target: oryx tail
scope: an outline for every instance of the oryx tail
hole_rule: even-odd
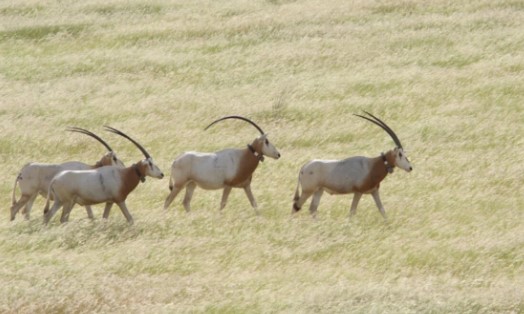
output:
[[[51,198],[51,193],[53,193],[55,201],[57,199],[54,194],[53,185],[54,181],[52,181],[49,186],[47,196],[45,205],[43,213],[46,214],[49,210]]]
[[[21,173],[18,173],[20,174],[16,177],[13,189],[12,198],[12,205],[14,206],[16,203],[16,190],[18,183],[18,182],[21,177]]]
[[[293,201],[293,208],[295,211],[296,212],[300,210],[300,207],[297,206],[297,202],[300,198],[300,175],[297,184]]]

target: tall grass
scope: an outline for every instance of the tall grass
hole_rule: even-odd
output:
[[[524,311],[524,188],[522,155],[524,151],[524,6],[518,1],[324,1],[142,1],[6,1],[0,2],[0,156],[3,178],[0,188],[4,216],[0,223],[0,312],[42,313],[55,312],[269,312],[516,313]],[[19,169],[28,161],[55,162],[78,160],[94,163],[105,151],[90,139],[65,132],[66,126],[80,126],[101,134],[128,165],[142,157],[133,145],[102,130],[103,124],[120,128],[142,143],[167,175],[173,158],[185,150],[212,151],[227,147],[243,147],[258,134],[252,127],[231,120],[204,132],[208,122],[228,113],[252,117],[267,133],[284,157],[276,161],[268,159],[256,170],[252,186],[262,214],[256,217],[242,190],[233,190],[227,207],[219,214],[220,191],[195,190],[192,213],[185,214],[179,196],[167,213],[161,209],[168,192],[167,180],[147,179],[126,201],[136,223],[129,227],[116,207],[108,221],[89,221],[81,206],[74,209],[69,224],[42,226],[43,199],[36,200],[30,221],[8,221],[13,184]],[[399,170],[382,182],[381,196],[391,221],[385,225],[370,196],[363,198],[354,220],[347,219],[351,196],[322,196],[318,220],[312,220],[306,211],[291,219],[291,201],[300,165],[313,158],[333,159],[356,155],[376,156],[394,145],[383,131],[351,115],[364,109],[384,118],[397,133],[415,165],[410,175]]]

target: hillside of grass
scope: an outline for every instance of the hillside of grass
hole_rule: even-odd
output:
[[[60,1],[7,0],[0,3],[0,158],[2,167],[0,189],[0,313],[166,313],[189,312],[234,313],[524,313],[524,136],[524,3],[512,0],[480,1],[298,1],[288,0],[174,1],[114,0]],[[161,180],[149,178],[126,199],[136,224],[129,226],[116,205],[107,221],[101,220],[103,205],[94,206],[95,221],[88,220],[84,208],[76,205],[67,224],[59,224],[59,213],[47,227],[42,224],[43,197],[36,199],[28,222],[19,214],[13,222],[8,221],[15,178],[24,164],[31,161],[55,163],[76,160],[94,164],[106,152],[100,144],[83,135],[66,132],[68,125],[89,129],[104,138],[128,166],[144,157],[131,143],[102,129],[107,124],[128,133],[146,148],[167,177]],[[381,183],[381,197],[390,221],[385,224],[370,195],[363,196],[355,217],[348,219],[352,196],[322,196],[316,221],[304,210],[291,218],[291,206],[300,167],[310,159],[340,159],[357,155],[376,157],[395,146],[386,133],[352,114],[368,110],[386,121],[398,135],[415,169],[410,174],[398,169]],[[261,215],[256,216],[243,191],[234,188],[225,209],[219,213],[221,191],[195,190],[190,214],[182,209],[182,193],[165,212],[171,162],[184,151],[210,152],[230,147],[243,148],[259,134],[254,128],[240,121],[225,121],[204,132],[204,127],[219,117],[232,114],[247,116],[260,125],[283,156],[278,160],[266,158],[254,174],[252,188]]]

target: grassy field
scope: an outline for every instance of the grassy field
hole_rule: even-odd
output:
[[[524,313],[524,2],[511,0],[431,1],[300,1],[284,0],[178,1],[112,0],[65,1],[8,0],[0,1],[0,138],[2,216],[0,220],[0,313],[62,313],[81,312],[139,313],[205,312],[218,313],[313,313]],[[267,159],[255,172],[252,188],[262,215],[256,216],[242,190],[233,190],[224,212],[218,213],[221,192],[196,189],[190,214],[183,212],[180,195],[167,212],[162,209],[169,181],[149,178],[126,201],[136,223],[130,227],[115,206],[108,221],[101,220],[103,206],[95,206],[96,221],[88,220],[84,209],[76,206],[68,223],[60,226],[57,216],[48,227],[42,225],[43,198],[36,201],[30,221],[8,221],[13,184],[20,168],[29,161],[54,162],[77,160],[93,163],[105,152],[102,146],[86,136],[64,132],[67,126],[85,127],[103,136],[128,166],[142,158],[140,152],[127,141],[103,131],[102,125],[118,127],[142,143],[167,175],[173,159],[185,150],[212,151],[227,147],[245,147],[257,134],[255,129],[238,121],[227,121],[204,132],[204,127],[216,118],[231,114],[243,114],[260,124],[283,155],[280,160]],[[363,196],[354,220],[347,219],[352,196],[323,195],[317,220],[312,220],[306,209],[293,219],[289,215],[299,167],[312,158],[339,159],[354,155],[376,156],[394,146],[389,136],[378,128],[352,115],[366,109],[383,118],[397,132],[414,165],[412,174],[398,169],[381,184],[381,196],[390,220],[384,223],[370,196]]]

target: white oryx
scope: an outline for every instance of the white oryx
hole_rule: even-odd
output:
[[[74,127],[70,127],[68,131],[81,133],[93,137],[106,147],[108,151],[100,160],[93,165],[89,165],[78,161],[73,161],[60,164],[38,163],[33,162],[25,165],[21,170],[16,178],[13,190],[11,212],[11,220],[14,220],[16,215],[21,208],[24,207],[23,211],[25,219],[29,219],[32,206],[38,194],[40,194],[45,197],[47,194],[48,188],[52,178],[61,171],[68,170],[84,170],[93,169],[105,166],[117,166],[123,168],[124,166],[123,162],[117,158],[116,154],[108,144],[95,134],[85,129]],[[21,198],[16,202],[16,188],[18,184],[21,191]],[[89,218],[93,219],[93,214],[90,206],[86,206],[87,214]]]
[[[259,163],[263,161],[265,156],[275,159],[280,158],[280,154],[277,150],[269,141],[267,136],[259,126],[252,121],[241,116],[227,116],[214,121],[206,127],[206,130],[217,122],[228,119],[239,119],[248,122],[253,126],[262,134],[244,149],[226,149],[213,153],[188,152],[184,153],[175,159],[171,168],[171,175],[169,185],[171,191],[165,201],[164,207],[166,210],[180,191],[185,187],[186,191],[183,204],[186,211],[190,211],[190,204],[193,192],[197,186],[207,190],[223,189],[222,199],[220,207],[221,211],[225,206],[232,188],[243,188],[253,208],[258,214],[257,204],[252,193],[250,186],[253,174]]]
[[[106,127],[107,130],[118,135],[125,137],[139,148],[146,158],[126,168],[112,167],[104,167],[92,170],[70,171],[63,171],[53,178],[49,187],[44,213],[44,223],[47,224],[52,217],[61,206],[64,207],[60,221],[63,223],[67,221],[72,208],[76,202],[81,205],[92,205],[101,203],[105,203],[105,207],[103,215],[104,219],[108,218],[111,207],[115,203],[118,205],[129,223],[133,225],[133,219],[128,210],[125,201],[128,195],[136,188],[140,181],[144,182],[146,176],[162,179],[164,175],[154,163],[148,152],[137,142],[119,130],[110,127]],[[51,197],[55,198],[53,207],[49,210]]]
[[[324,191],[333,194],[347,194],[354,193],[350,211],[350,215],[354,215],[362,194],[371,194],[385,221],[387,217],[379,196],[380,183],[388,174],[393,172],[394,167],[398,167],[408,172],[412,171],[412,167],[397,136],[389,126],[381,120],[366,111],[365,113],[372,118],[355,114],[379,126],[389,134],[397,146],[393,149],[374,158],[358,156],[340,160],[313,160],[304,165],[300,171],[294,198],[292,213],[298,212],[309,197],[314,195],[308,211],[315,217],[320,199]],[[303,194],[298,193],[301,187]]]

